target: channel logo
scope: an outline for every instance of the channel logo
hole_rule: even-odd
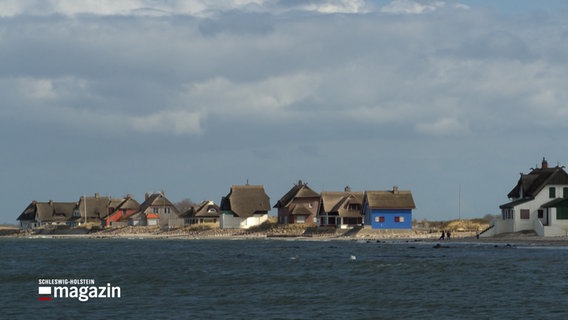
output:
[[[86,302],[92,299],[110,299],[121,298],[121,288],[118,286],[113,286],[109,283],[104,286],[96,286],[94,280],[90,279],[40,279],[38,282],[38,301],[51,301],[57,299],[75,299],[81,302]]]
[[[52,288],[50,287],[40,286],[39,288],[38,286],[39,301],[51,301],[52,299],[52,295],[51,297],[52,292]]]

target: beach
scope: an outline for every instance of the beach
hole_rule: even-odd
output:
[[[553,246],[568,246],[568,237],[540,237],[532,233],[524,232],[510,233],[489,237],[483,237],[477,238],[475,232],[453,232],[450,239],[441,240],[439,231],[411,230],[375,230],[368,228],[344,229],[307,227],[294,225],[272,225],[268,227],[259,227],[247,229],[221,229],[217,227],[199,226],[186,227],[171,229],[161,229],[157,227],[128,227],[93,230],[72,229],[54,230],[47,229],[31,231],[4,229],[0,232],[0,236],[6,237],[29,238],[77,238],[100,239],[232,239],[256,239],[319,240],[387,241],[406,242],[430,242],[446,246],[452,243],[471,243],[505,245]]]

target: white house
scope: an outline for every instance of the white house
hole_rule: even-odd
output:
[[[263,186],[251,185],[246,185],[232,186],[228,195],[222,198],[220,207],[221,213],[219,222],[222,229],[235,228],[247,229],[253,226],[261,224],[268,220],[268,212],[270,209],[269,198],[265,191]]]
[[[533,230],[540,236],[568,236],[568,175],[563,167],[558,166],[549,168],[547,161],[543,158],[541,167],[533,169],[529,174],[522,174],[515,187],[509,192],[508,197],[511,201],[500,206],[503,219],[495,221],[495,227],[487,233],[488,236],[501,233],[528,230]]]

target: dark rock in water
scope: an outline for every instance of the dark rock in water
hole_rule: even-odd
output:
[[[432,247],[437,249],[440,248],[449,248],[449,246],[444,246],[440,244],[437,244]]]

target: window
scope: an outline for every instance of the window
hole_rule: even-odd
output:
[[[564,207],[559,207],[555,210],[557,210],[557,220],[568,220],[568,208]]]
[[[154,207],[153,209],[153,213],[157,213],[155,214],[159,213],[159,208],[158,207]]]
[[[526,220],[528,220],[530,217],[530,211],[527,209],[521,209],[520,212],[520,218]]]
[[[297,216],[296,219],[296,223],[305,223],[305,216]]]
[[[375,216],[375,222],[380,223],[384,223],[385,219],[385,217],[383,216]]]
[[[77,210],[73,212],[73,217],[80,217],[80,211]]]
[[[563,198],[568,198],[568,188],[566,187],[564,187],[563,190]]]
[[[555,198],[556,196],[556,188],[554,187],[550,187],[549,190],[549,198]]]
[[[348,206],[348,210],[360,210],[360,205],[358,204],[349,204]]]
[[[400,217],[396,216],[395,215],[394,222],[396,222],[396,223],[400,222]]]
[[[313,203],[310,202],[308,205],[309,208],[313,208]]]
[[[404,216],[400,216],[399,218],[399,222],[403,223],[405,220],[404,221]]]
[[[540,209],[536,212],[538,212],[538,218],[540,219],[544,218],[544,211],[541,209]]]
[[[503,221],[504,220],[508,220],[513,219],[514,215],[514,210],[512,209],[503,209],[502,214]]]

